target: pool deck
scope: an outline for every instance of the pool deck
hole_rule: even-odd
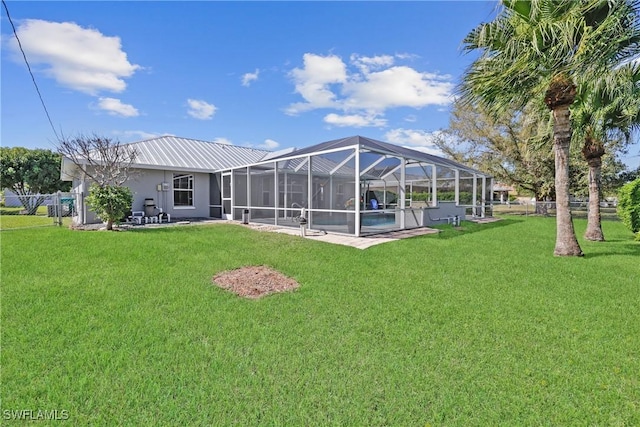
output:
[[[359,237],[336,233],[326,233],[321,231],[311,230],[307,231],[305,238],[324,242],[334,244],[349,246],[363,250],[373,246],[408,238],[431,234],[437,234],[439,230],[427,227],[420,227],[411,229],[387,232]],[[287,227],[288,228],[277,227],[260,224],[251,223],[245,226],[263,230],[298,236],[302,237],[299,229]],[[501,218],[490,217],[485,218],[480,218],[470,219],[470,221],[481,223],[489,223],[499,221]],[[232,223],[237,221],[228,221]]]
[[[348,246],[363,250],[373,246],[408,238],[431,234],[437,234],[439,230],[427,227],[420,227],[411,229],[387,232],[359,237],[344,234],[334,233],[327,233],[323,231],[315,230],[307,230],[305,238],[310,240],[314,240],[332,244]],[[299,228],[285,227],[281,227],[256,223],[243,224],[239,221],[215,219],[195,219],[191,220],[179,221],[173,223],[153,224],[141,225],[149,228],[186,225],[215,224],[228,223],[251,228],[258,231],[282,233],[303,238]],[[498,222],[501,218],[478,218],[469,220],[480,223]]]
[[[433,234],[438,233],[438,230],[425,227],[415,229],[390,232],[362,237],[357,237],[349,235],[333,233],[325,233],[309,230],[304,238],[311,240],[315,240],[323,242],[348,246],[363,250],[373,246],[406,238],[429,234]],[[286,229],[281,228],[270,231],[292,235],[300,236],[300,230],[289,228]]]

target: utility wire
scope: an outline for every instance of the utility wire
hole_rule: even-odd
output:
[[[60,141],[60,137],[58,135],[54,126],[48,110],[34,76],[19,38],[16,29],[9,13],[8,7],[5,0],[1,0],[12,28],[19,47],[32,80],[46,115],[57,141]]]

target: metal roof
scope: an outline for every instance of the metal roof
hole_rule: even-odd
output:
[[[304,156],[356,146],[363,150],[405,158],[411,161],[437,165],[488,176],[482,172],[451,160],[388,143],[360,136],[354,136],[325,142],[293,151],[283,150],[276,152],[207,141],[171,136],[163,136],[128,144],[137,151],[135,166],[146,169],[167,168],[177,170],[214,172],[274,161],[288,161],[285,168],[299,166],[304,170],[307,166],[299,164]],[[327,159],[317,158],[314,167],[320,173],[329,173],[336,165]]]
[[[170,136],[164,136],[128,144],[137,150],[137,154],[135,163],[136,167],[149,168],[170,168],[182,170],[196,171],[200,170],[210,172],[233,168],[258,162],[270,153],[269,151],[220,143]]]

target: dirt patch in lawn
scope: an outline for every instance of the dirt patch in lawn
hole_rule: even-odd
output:
[[[293,290],[299,287],[299,283],[279,272],[266,266],[246,266],[238,269],[220,272],[212,278],[213,284],[245,298],[256,299],[271,294],[284,292]]]

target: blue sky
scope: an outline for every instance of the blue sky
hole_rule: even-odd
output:
[[[494,17],[496,2],[467,1],[379,2],[146,2],[44,2],[10,1],[6,2],[56,130],[68,136],[93,133],[130,142],[167,134],[274,150],[304,146],[357,134],[429,151],[428,134],[447,127],[452,92],[473,56],[461,53],[461,40],[475,26]],[[4,9],[2,15],[2,145],[53,148],[56,139],[16,45]],[[637,156],[628,158],[629,165],[636,165],[640,160]],[[629,155],[639,154],[636,144]]]

